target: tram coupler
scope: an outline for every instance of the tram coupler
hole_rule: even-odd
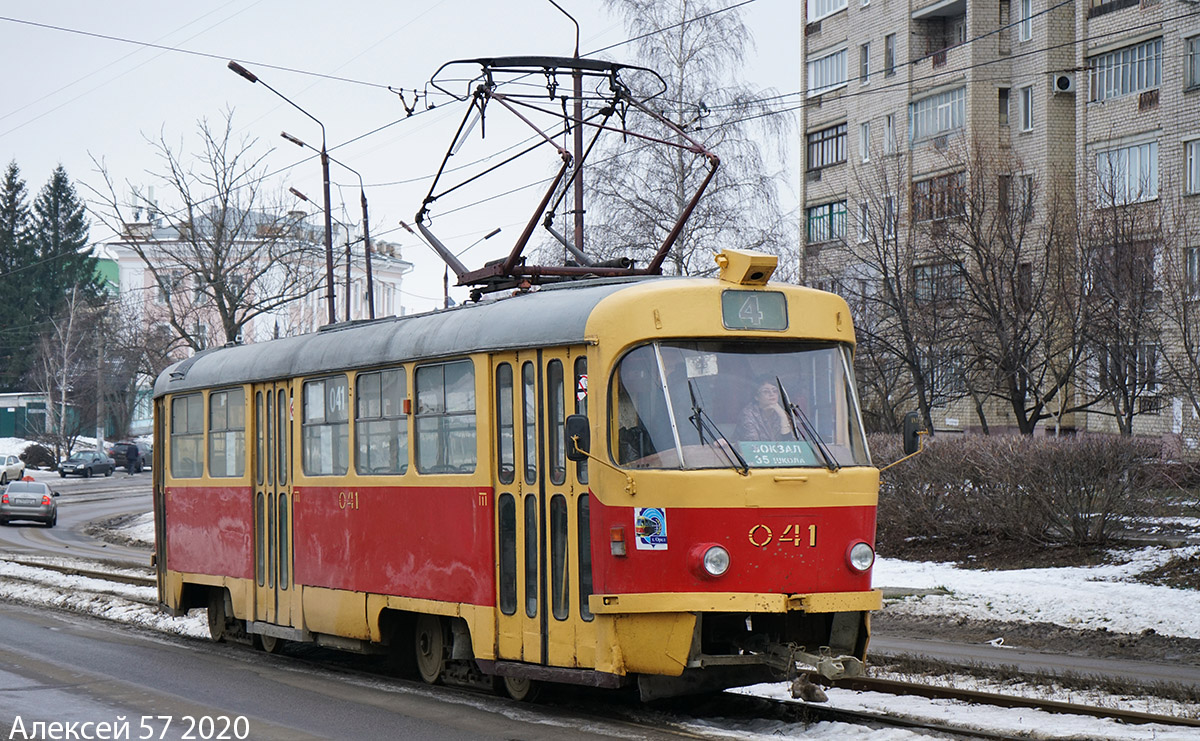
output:
[[[793,645],[772,647],[768,653],[770,665],[786,673],[788,680],[793,680],[802,674],[815,673],[829,680],[861,676],[865,673],[865,664],[855,656],[844,654],[835,656],[829,646],[820,647],[816,653],[810,652],[805,647]]]

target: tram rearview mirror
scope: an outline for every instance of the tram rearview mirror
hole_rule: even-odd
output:
[[[905,455],[911,455],[917,452],[920,448],[919,434],[921,427],[918,412],[911,411],[905,415],[903,422],[903,447]]]
[[[567,459],[574,461],[581,461],[586,460],[587,454],[590,449],[590,430],[587,416],[580,414],[567,415],[565,423],[566,449]]]

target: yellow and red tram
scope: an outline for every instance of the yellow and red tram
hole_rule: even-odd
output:
[[[878,473],[868,457],[852,372],[853,331],[846,302],[830,293],[767,282],[774,259],[727,250],[720,279],[662,278],[576,281],[428,314],[336,325],[308,335],[206,351],[170,367],[156,380],[155,509],[160,603],[172,613],[207,607],[212,637],[252,639],[272,651],[283,641],[309,641],[351,650],[392,652],[428,681],[497,681],[518,699],[546,680],[615,688],[636,683],[646,698],[723,688],[812,671],[832,677],[860,672],[879,591],[871,588]]]

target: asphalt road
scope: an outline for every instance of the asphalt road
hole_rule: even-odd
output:
[[[219,733],[225,718],[237,719],[247,739],[522,739],[556,741],[568,738],[665,738],[669,735],[625,724],[577,717],[553,707],[521,705],[499,697],[323,668],[284,656],[268,656],[244,647],[152,635],[85,617],[0,603],[0,738],[33,738],[33,722],[115,723],[122,719],[130,724],[130,738],[184,738],[191,723],[215,723]],[[75,727],[96,737],[95,726]],[[199,727],[192,729],[192,738],[201,738]],[[231,724],[227,738],[236,738]]]
[[[0,550],[10,554],[59,555],[135,564],[139,566],[149,566],[150,550],[117,545],[97,540],[84,532],[89,523],[119,515],[150,512],[152,508],[152,477],[148,471],[130,477],[122,470],[109,477],[78,478],[74,477],[60,478],[56,473],[44,471],[29,471],[30,475],[60,493],[58,525],[51,529],[35,523],[19,522],[0,527]]]

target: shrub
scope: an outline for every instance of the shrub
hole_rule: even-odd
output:
[[[885,549],[916,539],[939,539],[965,545],[981,541],[1007,541],[1044,546],[1101,546],[1145,511],[1146,496],[1155,480],[1161,480],[1156,443],[1118,436],[1086,436],[1062,439],[1039,437],[969,435],[928,439],[925,452],[882,473],[877,538]],[[889,442],[871,440],[878,458],[886,462],[896,458]]]
[[[56,465],[56,461],[52,451],[43,445],[34,443],[26,447],[19,457],[25,464],[29,468],[52,468]]]

